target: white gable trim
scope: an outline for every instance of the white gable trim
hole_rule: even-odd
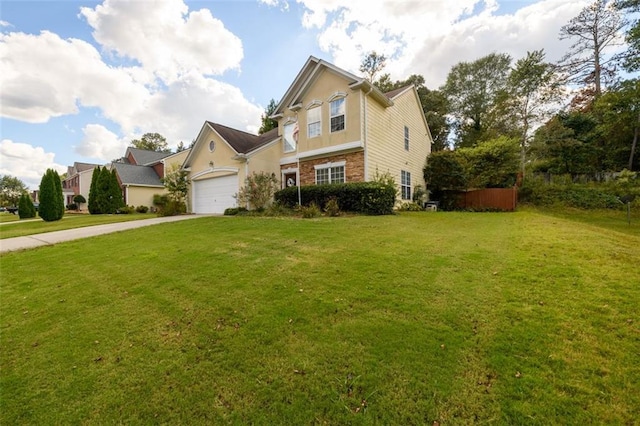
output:
[[[334,92],[327,100],[327,102],[331,102],[337,99],[342,98],[346,98],[348,94],[344,92]]]
[[[195,174],[191,177],[192,180],[196,180],[201,177],[208,174],[218,172],[227,172],[236,173],[236,175],[239,171],[239,168],[227,167],[221,167],[217,168],[213,167],[211,167]]]
[[[323,103],[321,100],[315,99],[309,103],[305,108],[306,110],[310,110],[311,109],[322,105]]]

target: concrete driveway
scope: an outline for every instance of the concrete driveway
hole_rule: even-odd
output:
[[[133,229],[148,226],[165,223],[192,219],[205,216],[201,215],[183,215],[179,216],[160,217],[156,218],[92,226],[71,229],[31,235],[27,236],[4,239],[0,239],[0,253],[28,249],[42,246],[51,245],[62,242]]]

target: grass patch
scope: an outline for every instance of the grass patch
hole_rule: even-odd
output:
[[[19,217],[16,213],[15,215],[8,212],[0,212],[0,223],[15,222],[19,220]]]
[[[137,214],[108,215],[70,214],[65,215],[61,220],[52,222],[46,222],[42,220],[33,220],[18,222],[0,226],[0,239],[16,237],[76,228],[113,223],[153,218],[158,216],[155,214]]]
[[[364,424],[500,423],[505,424],[632,424],[640,415],[640,369],[637,362],[640,339],[639,236],[533,211],[510,213],[405,213],[395,216],[303,219],[246,217],[194,219],[2,255],[0,329],[2,337],[0,392],[0,424],[74,423],[95,424],[127,423]]]

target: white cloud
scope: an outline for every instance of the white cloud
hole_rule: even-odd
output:
[[[7,174],[18,178],[24,182],[30,189],[34,190],[38,188],[42,177],[48,168],[52,168],[56,170],[60,173],[66,172],[67,168],[54,162],[55,154],[46,152],[42,147],[35,147],[31,145],[23,143],[17,143],[7,139],[0,140],[0,156],[2,159],[0,166],[0,174],[4,175]]]
[[[567,47],[558,41],[558,31],[570,18],[574,16],[587,4],[588,0],[569,2],[565,0],[543,0],[525,7],[510,15],[497,15],[500,1],[494,0],[426,1],[353,0],[347,3],[339,0],[298,0],[306,10],[301,21],[306,28],[319,28],[318,42],[321,49],[331,54],[336,65],[357,73],[362,58],[369,52],[373,50],[386,55],[388,59],[385,71],[397,79],[416,73],[424,75],[428,86],[434,88],[443,84],[450,67],[461,61],[476,59],[492,52],[509,53],[516,59],[524,56],[527,50],[546,49],[549,61],[559,59],[558,52]]]
[[[74,147],[75,152],[85,157],[108,162],[123,156],[129,143],[132,138],[120,137],[103,126],[98,124],[88,124],[82,130],[84,135],[79,146]]]
[[[164,1],[151,3],[139,1],[124,2],[112,0],[108,0],[92,9],[83,6],[80,13],[94,30],[93,38],[106,49],[122,57],[138,61],[146,71],[153,73],[165,83],[171,83],[184,74],[193,70],[206,75],[218,75],[229,69],[239,69],[243,54],[243,48],[240,39],[226,29],[222,21],[213,17],[208,9],[189,12],[186,4],[181,1]]]
[[[144,2],[115,2],[108,0],[94,9],[82,8],[82,14],[95,29],[94,36],[109,51],[138,60],[140,65],[121,67],[108,65],[101,54],[93,45],[78,39],[63,39],[47,30],[35,35],[15,32],[0,35],[0,55],[3,59],[3,71],[0,76],[0,114],[5,117],[32,123],[44,123],[55,117],[80,113],[83,107],[96,107],[101,117],[110,120],[118,127],[90,124],[83,128],[84,137],[74,149],[78,154],[106,162],[123,155],[130,140],[147,132],[158,132],[164,135],[171,146],[175,147],[179,141],[190,142],[197,134],[205,120],[211,120],[252,132],[258,128],[262,109],[246,99],[238,88],[214,79],[210,76],[238,66],[242,56],[242,46],[239,39],[225,29],[221,21],[213,18],[207,9],[189,13],[182,2],[161,2],[153,7]]]
[[[109,67],[102,60],[98,51],[91,45],[81,40],[73,39],[63,40],[57,35],[44,30],[39,36],[16,32],[0,35],[0,55],[3,59],[3,72],[0,78],[0,85],[4,88],[0,93],[1,110],[2,116],[33,123],[47,122],[50,118],[78,112],[78,105],[100,107],[108,118],[116,119],[129,113],[133,105],[143,102],[148,93],[143,85],[135,81],[134,74],[130,69]]]

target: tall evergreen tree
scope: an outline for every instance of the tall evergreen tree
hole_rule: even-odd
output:
[[[101,170],[100,166],[98,166],[93,169],[91,184],[90,187],[88,205],[88,209],[90,214],[99,214],[103,213],[99,210],[98,202],[97,204],[98,197],[97,190],[97,182],[98,182]]]
[[[112,211],[110,198],[111,174],[107,167],[103,167],[100,172],[96,185],[97,205],[98,210],[103,214],[111,214],[115,212]]]
[[[120,186],[115,168],[111,170],[110,182],[109,187],[110,213],[116,213],[118,209],[119,209],[125,205],[123,198],[122,190]]]
[[[262,124],[258,132],[259,134],[263,134],[277,127],[278,125],[277,121],[269,117],[276,111],[277,105],[275,99],[271,99],[265,110],[264,114],[261,115],[261,120]]]
[[[39,194],[40,200],[39,213],[41,218],[46,221],[56,221],[61,219],[65,211],[60,209],[60,204],[64,205],[59,175],[53,169],[48,169],[45,173],[40,183]],[[55,183],[57,179],[58,184]]]
[[[24,192],[21,196],[19,202],[19,211],[18,211],[20,219],[33,218],[36,216],[36,213],[31,196]]]

